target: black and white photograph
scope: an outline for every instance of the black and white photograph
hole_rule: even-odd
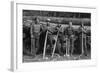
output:
[[[96,38],[96,29],[95,25],[97,24],[96,21],[96,8],[94,7],[69,6],[65,5],[58,5],[40,4],[36,4],[29,2],[14,2],[13,5],[14,6],[13,9],[14,9],[12,12],[13,16],[12,17],[12,48],[11,55],[12,53],[11,63],[12,65],[11,66],[12,70],[23,71],[40,70],[54,69],[58,69],[70,67],[79,67],[92,66],[96,65],[97,61],[97,48],[96,43],[97,45]]]
[[[87,12],[83,12],[59,11],[40,10],[31,10],[23,9],[22,12],[22,44],[23,42],[22,47],[23,51],[22,52],[22,59],[23,63],[34,62],[42,62],[59,61],[63,61],[86,60],[91,60],[91,13]]]

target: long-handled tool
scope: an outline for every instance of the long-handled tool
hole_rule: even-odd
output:
[[[84,53],[83,41],[83,27],[82,29],[82,33],[81,36],[82,34],[81,39],[82,37],[81,41],[82,39],[81,45],[82,45],[80,57],[79,55],[79,59]]]
[[[75,38],[73,34],[71,38],[72,38],[71,50],[71,56],[73,56],[74,46],[74,42]]]
[[[68,55],[67,51],[68,53],[68,49],[67,45],[68,47],[67,40],[66,38],[66,56]]]
[[[69,56],[69,47],[68,42],[68,38],[66,38],[66,54],[63,56]]]
[[[44,45],[43,54],[43,59],[45,59],[45,58],[46,46],[48,33],[48,29],[46,32],[46,33]]]
[[[59,33],[59,32],[58,30],[57,35],[54,46],[52,54],[52,58],[53,57],[55,52],[57,41]]]
[[[82,32],[82,56],[84,52],[83,41],[83,30]]]
[[[84,52],[83,41],[83,31],[82,33],[82,38],[81,36],[82,40],[81,38],[82,41],[81,46],[82,44],[81,53],[79,56],[79,60],[80,58],[83,54]]]

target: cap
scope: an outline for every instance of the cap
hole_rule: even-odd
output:
[[[47,20],[48,22],[52,20],[48,18]]]

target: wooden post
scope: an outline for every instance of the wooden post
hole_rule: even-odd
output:
[[[82,37],[81,41],[82,39],[81,44],[82,45],[81,52],[81,56],[80,54],[79,58],[83,55],[84,51],[83,40],[83,27],[82,29],[83,25],[83,23],[81,24],[82,26],[81,27],[82,31],[82,34],[81,39]]]

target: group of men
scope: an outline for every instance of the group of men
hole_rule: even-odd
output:
[[[53,57],[54,53],[56,53],[60,55],[61,56],[72,56],[73,54],[74,48],[75,50],[74,46],[74,42],[76,37],[74,31],[73,27],[72,26],[72,22],[69,22],[69,23],[68,27],[65,27],[63,31],[61,31],[62,25],[59,24],[59,23],[52,29],[54,30],[51,30],[50,25],[50,19],[47,19],[47,20],[46,24],[40,23],[39,19],[37,17],[33,19],[32,18],[32,22],[30,26],[31,43],[31,54],[34,56],[41,54],[43,54],[44,57],[49,54],[50,55]],[[79,28],[79,39],[81,43],[80,44],[76,44],[78,45],[76,46],[81,45],[80,50],[81,48],[81,54],[79,55],[83,55],[87,56],[87,52],[86,41],[86,29],[84,27],[83,22]]]

